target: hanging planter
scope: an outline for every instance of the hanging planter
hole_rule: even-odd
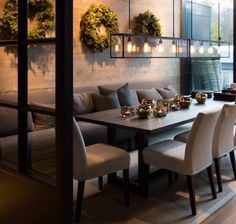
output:
[[[82,17],[80,24],[80,38],[81,40],[91,51],[96,52],[101,52],[107,48],[109,48],[111,43],[110,36],[112,34],[119,32],[117,15],[107,6],[102,4],[102,5],[97,6],[93,4],[89,8]]]
[[[34,0],[29,0],[28,3],[28,16],[30,21],[35,21],[36,23],[36,28],[29,32],[29,38],[36,39],[41,39],[46,38],[48,34],[49,34],[53,31],[54,27],[54,18],[53,7],[52,3],[48,0],[40,0],[42,1]],[[10,40],[14,40],[18,38],[18,0],[7,0],[4,7],[3,11],[3,15],[0,19],[0,33],[1,39]]]

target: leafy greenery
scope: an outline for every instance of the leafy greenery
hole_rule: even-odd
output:
[[[161,36],[161,25],[159,21],[155,16],[154,14],[148,11],[141,13],[136,17],[135,18],[135,23],[136,25],[134,29],[134,33],[136,34],[153,35],[157,36]]]
[[[45,38],[48,33],[52,32],[52,31],[54,27],[54,18],[53,7],[52,3],[48,0],[29,0],[28,3],[28,16],[30,21],[36,20],[37,22],[37,27],[33,30],[29,32],[29,38],[37,39],[41,39]],[[7,0],[4,7],[3,11],[3,15],[0,19],[0,35],[2,39],[10,40],[17,39],[18,37],[18,0]]]
[[[111,42],[110,37],[111,34],[117,33],[119,32],[117,15],[107,6],[102,4],[98,6],[94,4],[92,4],[82,17],[80,24],[80,38],[83,43],[91,50],[94,52],[101,52],[105,49],[109,47],[110,47]]]

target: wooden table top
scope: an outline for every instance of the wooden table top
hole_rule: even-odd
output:
[[[79,115],[78,118],[80,121],[84,121],[97,124],[104,125],[110,127],[120,128],[136,132],[143,132],[150,133],[159,132],[170,129],[183,124],[188,123],[193,121],[199,112],[202,112],[212,110],[220,110],[224,104],[229,103],[224,101],[214,101],[210,99],[204,104],[197,104],[195,99],[192,104],[188,109],[182,109],[178,111],[169,112],[166,117],[159,118],[139,119],[137,115],[129,118],[125,118],[121,117],[120,113],[120,109],[115,109],[92,113],[83,115]]]

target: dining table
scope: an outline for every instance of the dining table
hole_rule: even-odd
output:
[[[144,177],[143,166],[144,165],[142,153],[143,149],[148,146],[149,139],[152,134],[170,130],[178,126],[188,123],[193,122],[196,117],[198,113],[208,111],[221,110],[224,104],[229,103],[225,101],[216,101],[212,99],[208,99],[204,104],[198,104],[196,100],[193,100],[191,106],[185,109],[181,109],[177,111],[169,111],[167,115],[159,118],[151,117],[147,119],[141,119],[136,115],[125,118],[121,116],[121,109],[114,109],[96,112],[87,114],[80,115],[76,118],[80,121],[83,121],[101,125],[107,126],[108,129],[107,134],[107,138],[108,144],[113,145],[115,142],[117,129],[129,130],[135,133],[135,144],[138,151],[138,179],[139,187],[141,187],[141,184]]]

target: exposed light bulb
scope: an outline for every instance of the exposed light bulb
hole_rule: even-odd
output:
[[[131,37],[128,38],[127,47],[127,52],[130,53],[132,52],[132,44]]]
[[[159,53],[163,53],[165,50],[165,49],[163,45],[162,39],[160,39],[158,46],[158,51]]]
[[[179,54],[182,54],[183,53],[183,49],[184,48],[180,47],[178,49]]]
[[[204,54],[205,50],[202,42],[199,49],[199,54]]]
[[[136,44],[133,44],[132,47],[132,52],[136,52],[137,50]]]
[[[211,43],[208,49],[208,54],[213,54],[214,53],[214,49],[213,48]]]
[[[176,54],[177,50],[176,43],[173,39],[172,44],[171,50],[173,54]]]
[[[190,48],[190,53],[193,54],[194,54],[196,50],[195,49],[194,45],[191,43]]]
[[[120,50],[120,47],[117,43],[115,46],[115,51],[117,54]]]
[[[145,40],[143,49],[144,53],[148,53],[150,48],[148,42],[146,38]]]

